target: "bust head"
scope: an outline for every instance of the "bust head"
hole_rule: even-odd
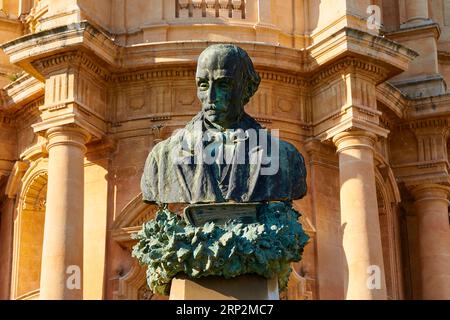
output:
[[[199,56],[196,76],[197,90],[197,94],[202,104],[202,110],[206,119],[213,124],[224,128],[228,128],[238,122],[244,111],[244,107],[256,91],[260,82],[260,77],[254,69],[253,64],[247,53],[242,49],[234,45],[227,44],[211,45],[203,51]]]

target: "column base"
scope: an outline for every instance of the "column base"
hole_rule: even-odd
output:
[[[181,276],[173,279],[171,287],[170,300],[279,300],[278,283],[278,279],[275,277],[271,279],[266,279],[262,277],[254,275],[244,275],[230,279],[226,279],[222,277],[215,276],[193,279]]]

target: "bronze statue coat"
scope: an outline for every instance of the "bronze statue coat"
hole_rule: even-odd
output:
[[[237,202],[288,201],[302,198],[306,193],[306,171],[303,158],[293,145],[268,134],[257,135],[257,146],[250,146],[249,139],[237,139],[232,143],[230,160],[222,164],[212,163],[206,163],[198,159],[201,154],[215,143],[214,139],[205,139],[205,133],[221,131],[211,130],[211,125],[200,111],[184,128],[169,138],[157,144],[150,153],[146,161],[141,183],[141,187],[144,201],[150,203],[204,203],[233,201]],[[242,132],[259,132],[264,129],[251,117],[245,112],[239,122],[229,129],[242,129]],[[244,161],[238,161],[238,155],[244,155]],[[266,173],[271,171],[270,166],[276,169],[271,175]]]

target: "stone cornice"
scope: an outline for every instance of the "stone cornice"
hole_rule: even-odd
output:
[[[4,96],[1,107],[11,112],[14,112],[38,97],[44,95],[44,83],[40,82],[35,78],[28,74],[24,74],[15,81],[3,88]]]
[[[116,83],[130,82],[143,81],[160,80],[166,78],[190,78],[195,79],[195,68],[193,67],[191,68],[169,68],[159,69],[143,70],[131,72],[116,74],[112,76],[111,80]]]
[[[40,107],[45,104],[44,103],[44,97],[42,96],[37,99],[23,106],[14,113],[14,115],[16,119],[20,119],[21,122],[25,122],[29,119],[35,119],[39,117],[40,115]],[[20,125],[17,126],[20,128]]]
[[[32,63],[33,67],[37,70],[42,74],[49,74],[54,70],[63,67],[72,66],[77,67],[81,66],[88,70],[95,75],[100,79],[106,82],[111,79],[111,73],[105,68],[101,66],[91,58],[90,58],[88,54],[80,51],[73,51],[62,54],[55,55]]]
[[[186,41],[142,44],[129,47],[121,47],[114,43],[112,35],[93,26],[85,21],[24,36],[4,44],[0,47],[10,56],[11,62],[17,64],[38,78],[43,76],[31,63],[62,51],[85,49],[92,52],[108,65],[108,69],[117,71],[122,70],[169,64],[188,65],[194,65],[199,54],[205,47],[216,42],[200,41]],[[390,67],[390,77],[406,69],[408,64],[417,54],[399,44],[384,38],[353,29],[345,27],[339,31],[305,50],[301,50],[252,42],[242,42],[238,44],[253,57],[255,66],[268,66],[272,68],[297,73],[309,73],[316,72],[319,67],[343,56],[355,54],[372,59],[376,56],[379,63]],[[64,47],[61,47],[63,41]]]
[[[387,38],[397,39],[405,37],[410,37],[419,35],[420,36],[427,36],[431,33],[438,40],[441,34],[441,30],[438,23],[429,23],[427,24],[419,25],[405,28],[392,32],[386,33]]]
[[[444,160],[435,161],[419,162],[400,165],[392,165],[392,169],[395,175],[397,181],[404,183],[406,187],[414,186],[426,183],[433,183],[450,185],[450,179],[449,172],[450,166],[448,161]]]
[[[32,66],[32,62],[36,61],[63,51],[72,50],[78,50],[82,48],[92,51],[107,64],[114,66],[116,63],[117,47],[111,39],[111,35],[94,27],[89,23],[84,21],[82,22],[54,28],[23,36],[8,42],[0,46],[10,58],[11,63],[17,64],[38,79],[43,80],[42,74]]]
[[[195,67],[198,56],[204,48],[216,42],[200,41],[187,41],[156,43],[146,43],[123,48],[112,41],[112,35],[98,29],[86,21],[27,35],[7,43],[1,46],[10,57],[11,62],[15,63],[40,80],[47,78],[55,71],[60,69],[81,67],[98,79],[113,85],[124,82],[160,80],[165,78],[194,77]],[[280,82],[280,86],[290,85],[302,88],[313,87],[342,72],[359,75],[366,80],[377,84],[407,69],[409,62],[417,56],[415,52],[385,38],[346,27],[342,29],[308,48],[301,50],[253,42],[239,42],[238,45],[248,52],[263,80]],[[333,115],[332,126],[314,128],[314,135],[321,139],[328,139],[339,132],[353,128],[365,129],[382,136],[386,136],[388,131],[378,126],[376,110],[367,110],[362,106],[356,105],[350,110],[344,110],[344,114]],[[48,119],[35,127],[38,132],[51,125],[83,121],[82,127],[91,126],[93,136],[101,138],[104,124],[90,124],[84,116],[65,114],[52,119]],[[57,101],[56,105],[46,105],[53,115],[67,107]],[[78,101],[80,111],[89,111],[89,106],[82,106]]]
[[[380,82],[384,81],[393,76],[407,69],[410,62],[419,55],[416,52],[403,46],[396,42],[383,37],[372,35],[359,30],[348,28],[343,28],[330,37],[308,48],[308,52],[311,60],[315,65],[323,65],[344,56],[356,56],[365,57],[369,59],[377,58],[377,65],[384,65],[389,70],[389,74],[386,79],[381,79]]]
[[[411,100],[405,116],[406,119],[418,119],[430,117],[449,116],[450,114],[450,94],[445,94],[438,96]]]
[[[446,117],[442,117],[440,118],[436,118],[420,119],[409,121],[400,125],[401,128],[407,128],[412,130],[415,131],[423,129],[436,129],[438,130],[437,134],[443,134],[442,130],[448,131],[450,120],[450,118]]]
[[[384,68],[371,62],[359,59],[349,57],[341,60],[324,68],[313,76],[310,83],[312,86],[316,86],[325,80],[332,77],[337,74],[340,74],[344,72],[363,73],[374,80],[377,83],[388,77],[388,71]]]
[[[376,95],[377,101],[381,102],[385,105],[392,111],[400,118],[404,117],[410,102],[401,92],[401,91],[392,85],[388,82],[383,82],[385,83],[379,84],[376,88]]]
[[[159,81],[164,79],[183,78],[195,78],[195,67],[193,66],[190,68],[186,67],[153,69],[122,73],[113,74],[110,78],[112,82],[117,83],[135,82],[144,81],[151,81],[155,80]],[[280,82],[284,85],[288,85],[306,88],[311,84],[311,81],[294,74],[284,73],[266,69],[257,70],[262,80]]]

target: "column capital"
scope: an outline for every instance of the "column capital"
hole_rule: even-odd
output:
[[[448,198],[450,195],[450,187],[446,185],[429,183],[422,184],[410,187],[411,194],[412,194],[416,202],[428,200],[438,200],[446,202],[448,204],[450,204]]]
[[[88,131],[81,127],[74,125],[65,125],[49,128],[51,129],[46,130],[45,135],[48,141],[46,148],[48,152],[52,147],[56,146],[65,145],[70,145],[78,147],[82,149],[84,154],[87,151],[86,144],[91,138],[91,136]]]
[[[349,148],[366,148],[374,150],[374,146],[377,140],[377,136],[373,133],[366,131],[359,130],[357,131],[348,131],[339,133],[333,137],[333,142],[337,149],[337,154]]]

